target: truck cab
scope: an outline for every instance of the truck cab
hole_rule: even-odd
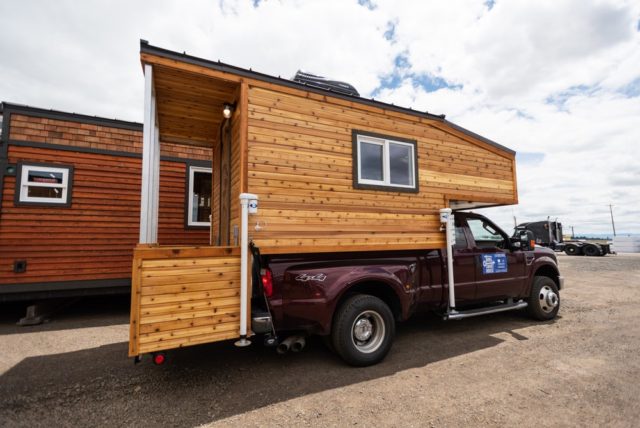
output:
[[[454,216],[455,238],[452,243],[455,300],[453,308],[449,299],[447,251],[443,249],[376,252],[254,256],[260,266],[254,265],[254,283],[262,285],[254,289],[252,331],[263,334],[274,343],[281,343],[282,336],[299,337],[313,334],[323,336],[333,349],[349,364],[361,366],[373,364],[381,360],[391,348],[396,323],[405,320],[417,312],[431,311],[452,320],[508,310],[526,309],[532,317],[541,320],[552,320],[558,312],[563,281],[554,251],[533,245],[527,236],[512,238],[485,216],[469,212],[456,212]]]
[[[513,242],[506,233],[484,216],[471,213],[460,213],[455,215],[456,237],[454,248],[454,270],[456,289],[456,298],[461,306],[470,303],[475,305],[482,302],[508,298],[518,298],[525,293],[531,267],[535,258],[535,249],[513,248]]]

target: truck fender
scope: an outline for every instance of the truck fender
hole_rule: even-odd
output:
[[[530,275],[528,283],[526,289],[526,297],[530,294],[532,285],[534,280],[535,276],[545,276],[549,277],[554,280],[559,289],[560,287],[560,274],[556,263],[551,257],[543,256],[536,259],[533,264],[531,268],[532,275]]]
[[[404,269],[406,278],[410,280],[405,285],[398,275],[400,272],[393,273],[382,267],[378,267],[375,272],[353,272],[344,275],[335,281],[335,284],[341,283],[343,285],[337,288],[337,293],[331,297],[330,314],[330,322],[325,327],[326,333],[330,332],[334,314],[340,303],[348,296],[354,294],[367,294],[376,296],[388,304],[397,319],[403,320],[409,317],[415,293],[414,276],[408,267]]]

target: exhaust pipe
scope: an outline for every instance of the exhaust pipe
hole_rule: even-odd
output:
[[[291,350],[294,352],[299,352],[303,350],[306,344],[306,340],[304,336],[296,336],[291,346]]]
[[[278,354],[284,354],[288,352],[297,336],[290,336],[284,340],[279,344],[278,345],[276,349],[277,350]]]

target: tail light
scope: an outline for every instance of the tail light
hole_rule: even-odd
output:
[[[271,297],[273,293],[273,279],[271,270],[267,268],[268,269],[262,269],[261,272],[261,279],[264,293],[266,297]]]
[[[166,359],[166,355],[163,353],[156,353],[154,354],[153,355],[153,361],[155,365],[161,365],[165,363]]]

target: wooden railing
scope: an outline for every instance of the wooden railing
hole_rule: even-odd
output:
[[[240,299],[240,252],[238,247],[166,247],[139,245],[134,251],[132,278],[131,313],[129,355],[136,356],[145,353],[231,339],[239,337]]]

